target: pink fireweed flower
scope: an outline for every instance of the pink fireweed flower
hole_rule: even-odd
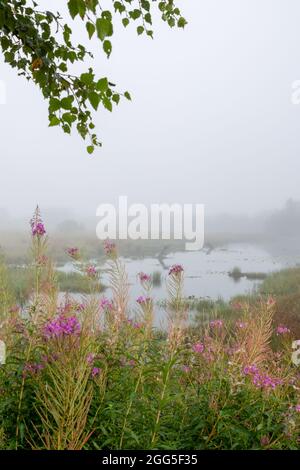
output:
[[[243,371],[245,375],[249,375],[251,378],[252,382],[257,388],[268,389],[275,389],[276,387],[277,386],[282,384],[282,380],[280,379],[271,377],[259,371],[258,367],[255,365],[249,365],[251,366],[246,366]]]
[[[177,276],[184,271],[184,267],[183,269],[182,265],[176,264],[172,266],[171,267],[169,270],[169,275],[173,275]]]
[[[105,297],[103,297],[100,302],[100,307],[104,310],[113,310],[113,302]]]
[[[33,222],[31,225],[32,235],[33,237],[38,236],[36,237],[41,237],[46,234],[46,231],[43,223],[41,222]]]
[[[244,329],[246,328],[248,324],[245,322],[238,320],[236,323],[236,327],[240,329]]]
[[[277,336],[281,335],[285,335],[290,333],[290,329],[282,325],[279,325],[276,329],[276,334]]]
[[[60,314],[54,319],[47,322],[43,329],[43,335],[46,340],[52,339],[59,338],[72,335],[77,336],[81,333],[81,326],[79,321],[77,317],[75,316],[66,317],[64,314]]]
[[[97,272],[96,267],[91,265],[86,268],[86,273],[89,278],[93,279],[97,277]]]
[[[147,282],[151,281],[151,276],[150,276],[147,274],[142,272],[141,271],[138,275],[141,282]]]
[[[210,327],[214,328],[218,328],[219,329],[223,327],[223,321],[219,319],[215,320],[210,321]]]
[[[148,304],[151,300],[151,298],[149,297],[143,296],[139,296],[136,300],[137,303],[141,305],[143,305]]]
[[[295,407],[295,411],[300,413],[300,404],[297,404]]]
[[[93,378],[97,376],[101,373],[101,368],[97,367],[93,367],[91,374]]]
[[[275,389],[277,385],[283,384],[281,383],[283,382],[279,379],[270,377],[270,376],[259,374],[255,375],[254,374],[253,381],[254,385],[255,385],[260,388],[269,389],[267,388]]]
[[[68,247],[66,251],[67,253],[72,259],[77,260],[80,258],[80,253],[79,248],[75,247],[70,247],[69,249]]]
[[[188,373],[192,370],[191,369],[189,366],[185,365],[182,366],[182,370],[184,373]]]
[[[105,240],[103,244],[103,247],[106,255],[110,256],[115,254],[116,252],[116,244],[113,242],[109,240]]]
[[[195,343],[192,347],[192,348],[195,353],[199,353],[201,354],[204,350],[204,345],[202,343],[198,342],[199,343]]]
[[[37,207],[34,213],[33,217],[30,221],[31,231],[33,237],[37,237],[39,238],[43,236],[46,232],[45,227],[41,218],[39,208]]]

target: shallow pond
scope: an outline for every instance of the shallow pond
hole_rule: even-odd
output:
[[[236,266],[243,272],[251,273],[256,272],[269,273],[300,263],[300,256],[272,255],[260,246],[241,243],[223,246],[208,252],[203,250],[198,252],[178,252],[169,254],[163,261],[164,267],[156,258],[134,259],[123,258],[127,270],[130,287],[130,295],[133,302],[141,293],[141,289],[137,280],[137,275],[140,271],[150,274],[156,271],[161,272],[162,286],[154,287],[153,294],[155,300],[161,300],[166,298],[165,280],[168,274],[168,268],[174,264],[182,264],[185,270],[185,285],[184,292],[185,296],[193,296],[214,299],[222,298],[227,300],[236,295],[249,293],[262,281],[250,280],[244,277],[235,280],[227,274]],[[74,268],[71,262],[59,268],[65,272],[71,272]],[[107,285],[107,277],[105,273],[105,265],[100,266],[103,283]],[[162,311],[158,313],[158,317],[162,318]],[[109,298],[109,289],[105,293]]]

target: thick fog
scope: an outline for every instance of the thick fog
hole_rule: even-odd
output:
[[[93,217],[99,204],[105,202],[117,202],[118,195],[127,195],[130,203],[203,203],[208,214],[224,213],[249,215],[259,212],[280,209],[289,198],[300,200],[300,105],[292,104],[292,85],[300,76],[300,1],[260,0],[187,0],[178,2],[189,23],[184,31],[170,30],[165,24],[156,21],[154,40],[137,36],[134,28],[117,27],[114,35],[112,57],[107,61],[96,39],[91,47],[95,54],[95,65],[99,77],[107,76],[122,90],[130,90],[133,102],[122,101],[114,112],[101,111],[96,115],[97,131],[104,145],[91,156],[86,153],[84,143],[74,132],[70,138],[58,128],[48,128],[47,104],[34,84],[28,83],[0,59],[0,79],[6,88],[6,102],[0,105],[0,205],[2,217],[5,209],[13,218],[30,216],[36,204],[50,213],[56,210],[69,217]],[[88,43],[83,25],[77,21],[73,28],[79,42]],[[62,1],[51,1],[51,9],[59,9]],[[82,64],[82,72],[90,64]]]

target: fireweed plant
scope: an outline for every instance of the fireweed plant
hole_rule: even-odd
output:
[[[260,299],[253,304],[238,303],[236,319],[213,318],[196,327],[188,321],[189,310],[183,299],[184,269],[180,264],[172,266],[167,275],[166,329],[154,328],[155,303],[152,292],[153,278],[146,273],[136,273],[141,291],[133,306],[129,301],[129,285],[126,271],[113,242],[106,240],[104,247],[107,257],[107,270],[110,286],[108,297],[98,294],[100,278],[97,266],[86,262],[77,247],[66,248],[75,267],[90,284],[90,293],[79,301],[67,295],[62,302],[58,290],[54,267],[47,253],[47,233],[38,208],[31,222],[32,262],[28,268],[32,275],[32,291],[25,309],[16,305],[8,284],[4,264],[0,265],[0,340],[5,341],[7,351],[6,364],[0,366],[0,449],[47,449],[51,450],[108,449],[293,449],[300,448],[300,370],[291,362],[293,332],[283,324],[274,324],[273,317],[276,298]]]

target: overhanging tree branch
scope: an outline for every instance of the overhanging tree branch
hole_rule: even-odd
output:
[[[30,0],[0,0],[0,45],[6,62],[22,76],[38,85],[44,97],[48,100],[49,126],[60,126],[64,132],[70,134],[74,126],[83,139],[89,138],[88,153],[92,154],[96,146],[102,146],[94,130],[92,111],[97,111],[100,105],[111,112],[123,96],[130,101],[131,97],[128,92],[117,92],[107,77],[96,77],[92,68],[77,76],[70,72],[72,65],[93,56],[83,44],[73,45],[71,27],[63,22],[59,12],[41,11],[37,2]],[[175,5],[175,0],[164,0],[159,2],[144,0],[131,0],[111,1],[111,10],[102,8],[104,2],[100,0],[69,0],[67,4],[70,15],[73,20],[78,16],[83,21],[89,40],[95,36],[100,42],[108,59],[112,52],[112,38],[114,31],[114,23],[119,15],[124,28],[131,22],[137,22],[136,30],[138,35],[145,34],[152,38],[152,8],[154,3],[160,11],[162,20],[172,27],[176,26],[183,28],[186,23],[179,10]]]

